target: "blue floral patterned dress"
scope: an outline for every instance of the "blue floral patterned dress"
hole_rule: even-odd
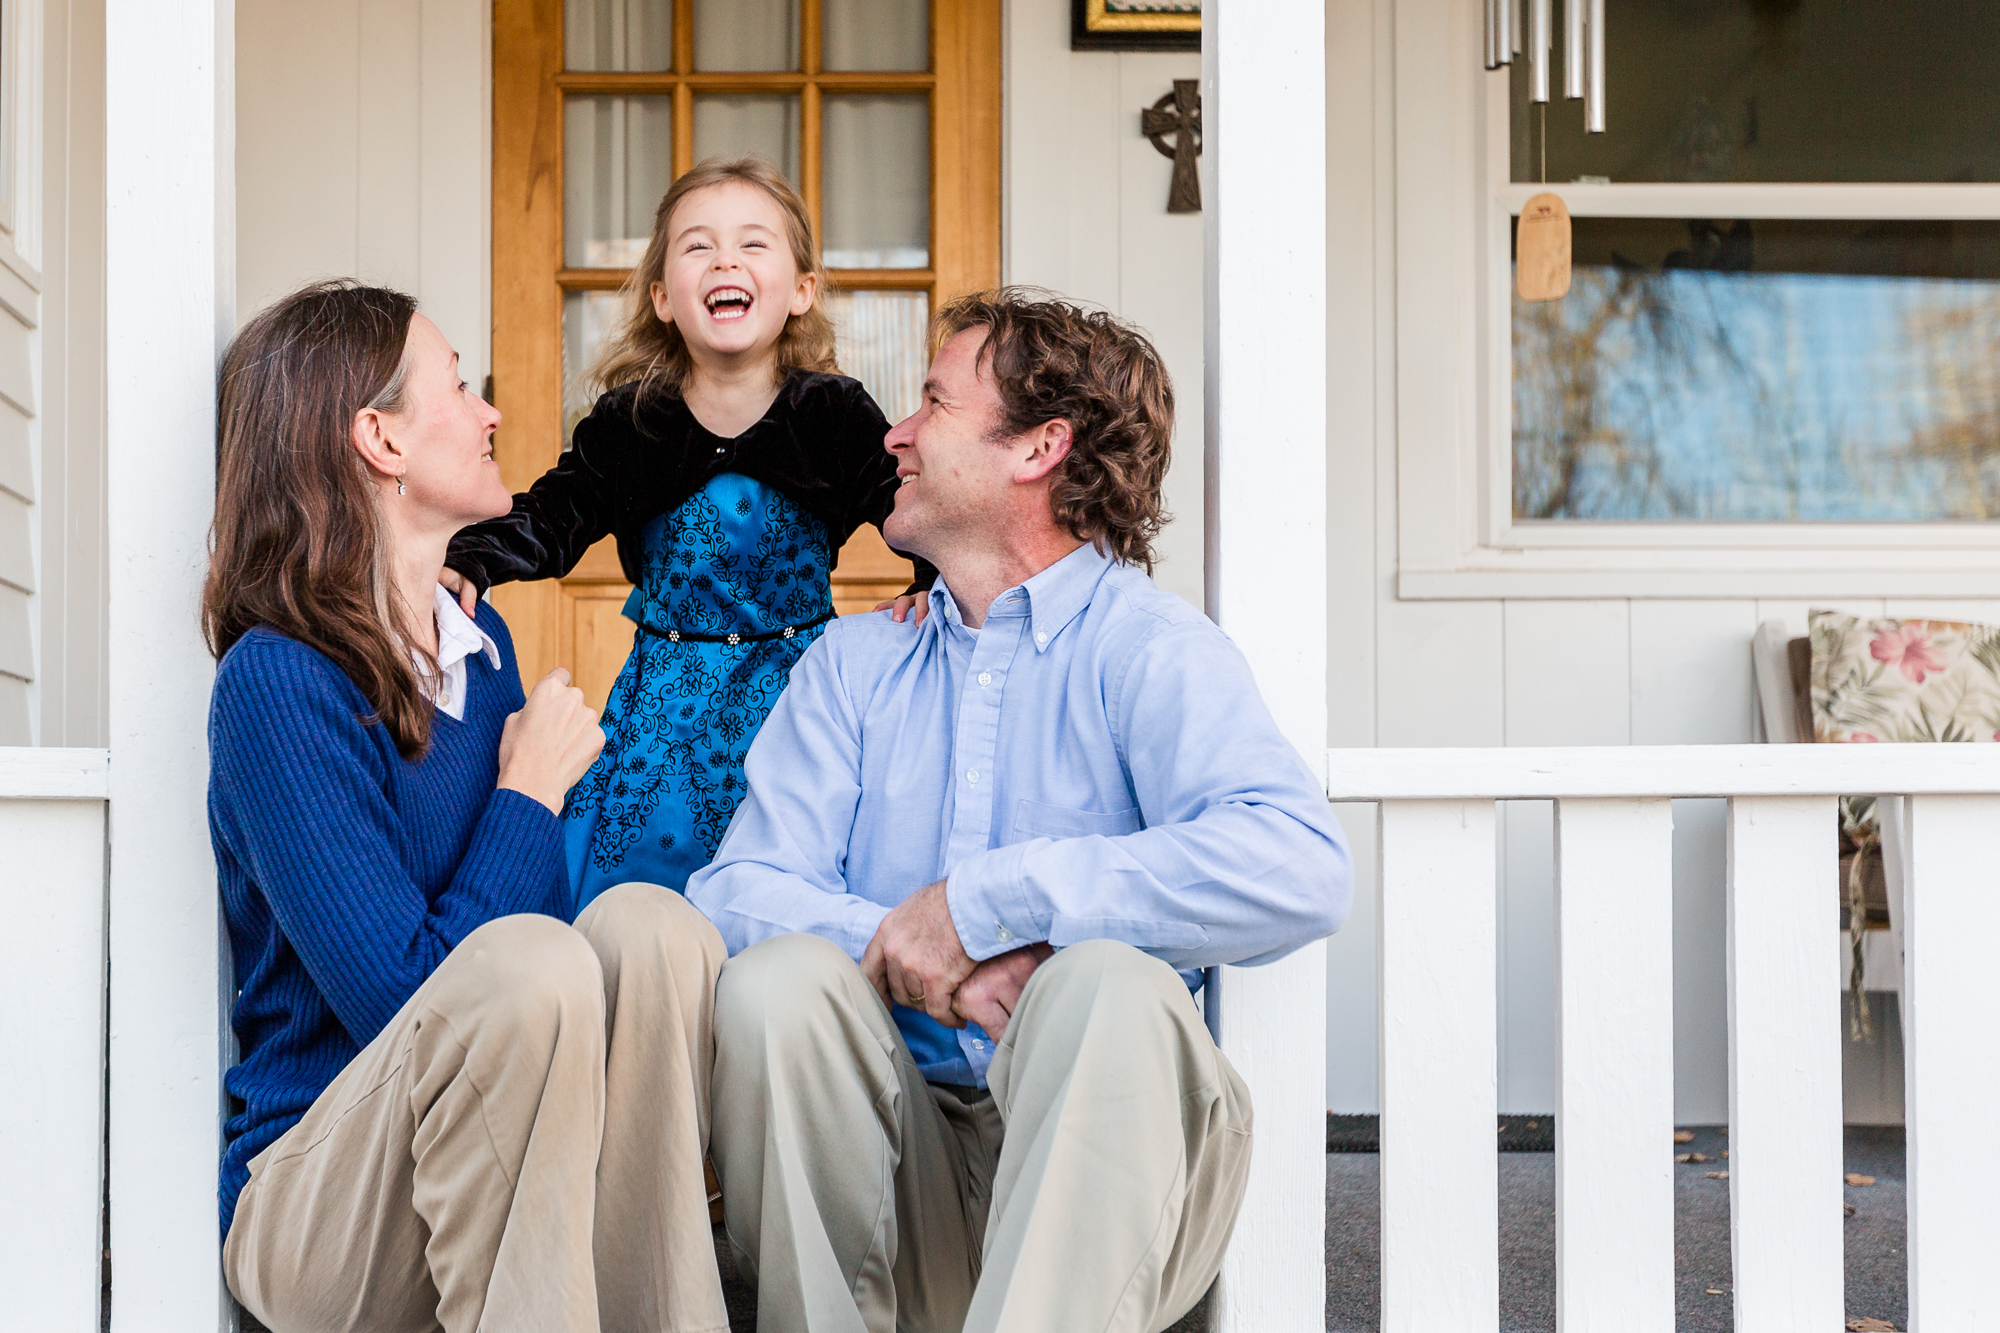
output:
[[[797,661],[824,626],[816,624],[789,637],[732,644],[670,638],[641,629],[601,716],[607,740],[599,759],[570,794],[563,825],[578,911],[606,888],[634,879],[682,890],[688,877],[713,857],[744,790],[744,757]],[[831,614],[829,537],[823,524],[782,493],[739,473],[718,474],[673,512],[653,518],[643,529],[640,579],[624,612],[641,626],[711,635],[779,633]]]

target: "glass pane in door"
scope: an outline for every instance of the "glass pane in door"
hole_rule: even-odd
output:
[[[798,97],[788,95],[705,95],[694,98],[694,156],[697,162],[713,157],[732,158],[755,154],[777,166],[796,188],[800,180],[800,121]]]
[[[923,268],[929,266],[930,200],[928,99],[921,95],[826,95],[822,104],[824,157],[823,242],[825,263],[831,268]]]
[[[828,294],[825,304],[836,330],[838,363],[842,372],[862,382],[892,425],[917,411],[927,365],[926,346],[929,299],[927,292],[835,291]]]
[[[673,69],[673,0],[565,0],[565,64],[569,70],[590,71],[659,72]]]
[[[920,71],[930,68],[930,0],[822,0],[822,47],[824,68],[833,71]]]
[[[564,121],[564,263],[571,267],[628,267],[638,262],[650,238],[654,211],[672,180],[672,99],[668,96],[574,96],[565,100]]]
[[[626,298],[620,291],[571,291],[564,294],[562,364],[563,439],[566,450],[575,424],[589,413],[597,396],[586,387],[588,372],[624,315]]]
[[[760,71],[797,70],[800,65],[801,30],[799,0],[694,0],[694,65],[698,71]]]

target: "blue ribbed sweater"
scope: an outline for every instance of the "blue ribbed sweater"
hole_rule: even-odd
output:
[[[220,662],[211,701],[209,816],[238,989],[233,1019],[242,1057],[224,1083],[241,1108],[226,1122],[219,1188],[220,1221],[226,1237],[251,1159],[298,1121],[327,1085],[394,1016],[453,947],[484,922],[517,912],[567,916],[567,882],[557,818],[543,805],[513,790],[496,790],[498,745],[505,718],[524,704],[511,638],[496,611],[482,604],[476,622],[501,646],[502,668],[496,672],[479,653],[467,658],[468,686],[463,722],[437,711],[429,750],[418,763],[402,759],[385,727],[363,722],[372,710],[352,680],[319,651],[264,627],[250,631]]]

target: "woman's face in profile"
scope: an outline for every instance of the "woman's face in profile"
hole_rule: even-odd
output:
[[[384,419],[407,465],[402,477],[407,493],[394,501],[421,507],[455,527],[506,514],[513,501],[493,456],[493,434],[502,417],[480,397],[461,379],[457,354],[434,323],[419,313],[412,320],[406,345],[408,368],[404,408]]]

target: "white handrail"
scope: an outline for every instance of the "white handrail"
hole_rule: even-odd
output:
[[[1332,749],[1327,755],[1327,793],[1335,801],[1550,799],[1586,797],[1701,797],[1860,794],[1946,795],[2000,793],[2000,745],[1952,744],[1848,744],[1840,745],[1757,745]]]
[[[109,752],[103,749],[41,747],[0,747],[0,800],[105,800],[109,793]]]

